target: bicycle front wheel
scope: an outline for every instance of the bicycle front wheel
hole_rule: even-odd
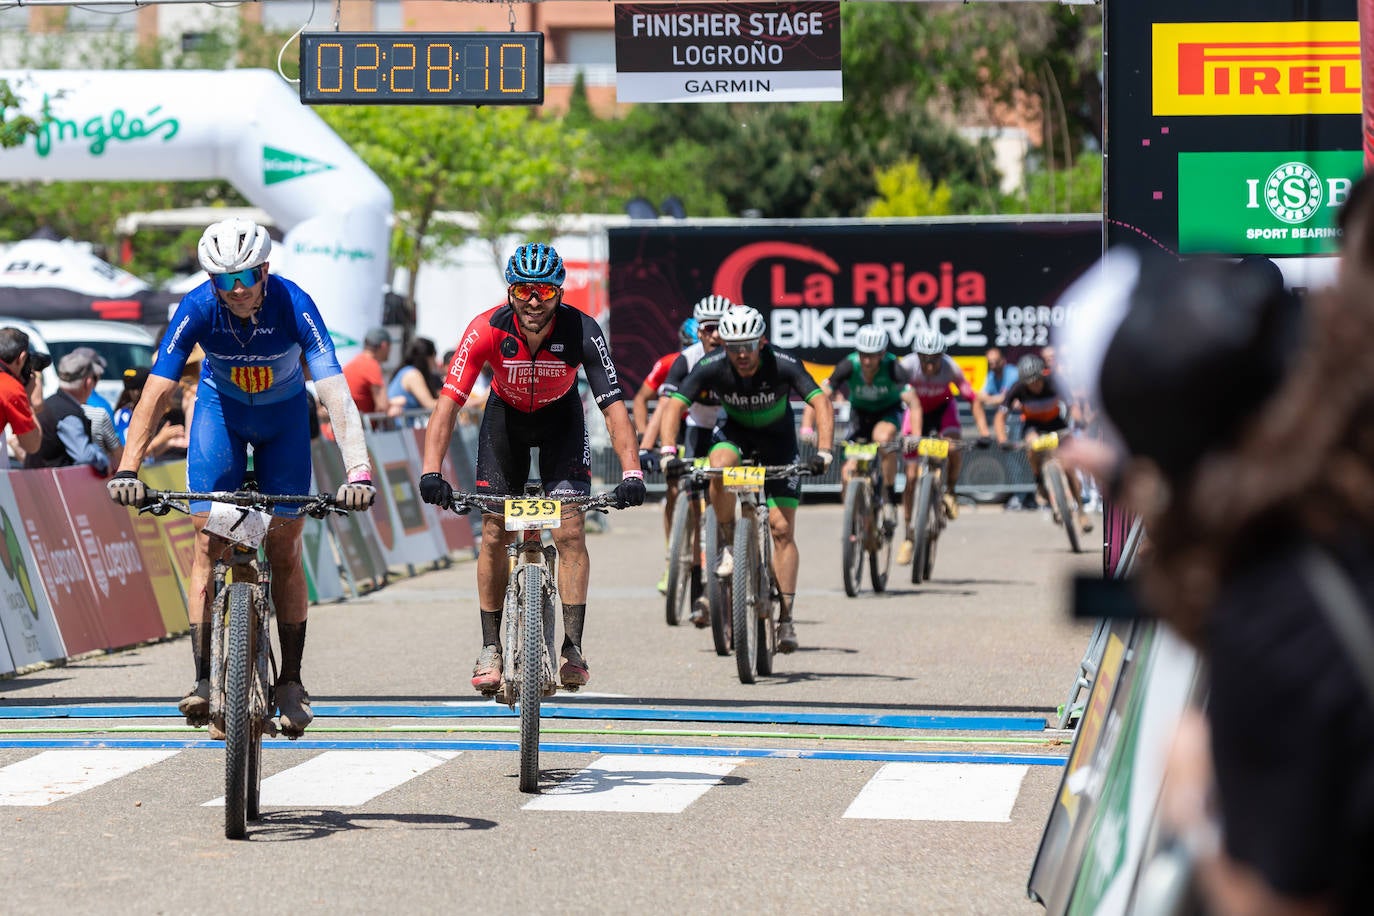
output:
[[[1077,522],[1076,508],[1070,496],[1071,491],[1063,468],[1056,460],[1050,460],[1044,465],[1043,474],[1054,509],[1060,517],[1060,521],[1066,532],[1071,549],[1075,553],[1081,552],[1079,533]]]
[[[540,707],[545,684],[545,672],[544,605],[546,600],[544,570],[538,565],[528,565],[523,568],[521,582],[522,592],[520,608],[521,620],[519,639],[520,770],[519,787],[521,792],[538,793],[539,771]]]
[[[689,487],[681,487],[675,506],[671,523],[668,554],[668,573],[665,605],[666,621],[669,626],[678,626],[681,622],[685,607],[690,597],[690,587],[693,562],[691,512],[694,500]]]
[[[847,485],[844,498],[842,556],[844,589],[847,596],[856,598],[861,587],[866,535],[865,528],[865,519],[867,511],[867,500],[865,496],[865,482],[856,475]]]
[[[703,573],[706,583],[706,592],[713,643],[717,656],[728,656],[732,649],[732,615],[729,607],[730,593],[726,580],[716,574],[716,569],[720,561],[719,529],[714,508],[708,504],[704,516],[702,541],[705,564]]]
[[[915,503],[912,534],[914,543],[911,583],[918,584],[928,576],[926,559],[931,537],[932,515],[936,508],[934,504],[939,499],[935,484],[935,474],[928,469],[920,476]]]
[[[748,516],[742,511],[737,515],[733,551],[734,565],[732,595],[732,609],[734,645],[738,674],[742,683],[755,684],[759,632],[757,607],[760,600],[760,593],[758,543],[755,535],[756,515],[761,509],[756,508]]]
[[[885,508],[882,500],[872,499],[869,503],[868,516],[871,529],[869,533],[877,547],[868,553],[870,580],[875,593],[885,592],[888,583],[894,552],[894,531],[885,527],[884,511],[893,511]]]
[[[773,663],[776,651],[776,633],[773,625],[777,616],[776,601],[780,600],[774,587],[771,559],[771,529],[767,523],[756,524],[758,560],[756,578],[758,585],[756,611],[754,617],[756,629],[756,662],[758,674],[766,676],[773,673]]]
[[[228,634],[225,660],[227,671],[224,708],[225,730],[225,836],[229,839],[245,838],[248,809],[248,790],[251,750],[254,726],[250,708],[250,696],[253,658],[250,649],[253,610],[251,587],[246,583],[228,584]]]

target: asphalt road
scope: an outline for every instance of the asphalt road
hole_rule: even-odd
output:
[[[1066,735],[1044,727],[1069,688],[1090,631],[1066,616],[1067,576],[1100,567],[1098,555],[1073,555],[1045,514],[967,507],[943,538],[933,582],[914,588],[898,567],[889,594],[846,598],[840,582],[838,505],[804,506],[798,522],[802,565],[796,612],[801,651],[777,658],[777,675],[742,685],[730,658],[716,657],[707,631],[667,627],[654,583],[663,569],[659,507],[614,513],[609,531],[589,537],[593,565],[586,647],[593,680],[584,692],[547,701],[568,714],[544,719],[541,796],[519,793],[515,721],[471,693],[466,679],[480,642],[471,562],[398,581],[364,598],[312,609],[304,674],[319,716],[304,740],[265,744],[264,817],[241,843],[223,839],[223,749],[165,714],[191,681],[190,645],[182,638],[0,681],[0,856],[7,868],[0,900],[8,911],[83,913],[238,912],[281,908],[317,912],[437,911],[586,913],[793,912],[1035,913],[1042,910],[1025,899],[1026,878],[1067,752]],[[36,706],[59,707],[60,717],[18,718]]]

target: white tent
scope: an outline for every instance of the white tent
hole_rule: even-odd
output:
[[[156,324],[165,320],[165,306],[159,315],[154,302],[161,298],[141,279],[106,262],[93,253],[88,245],[72,241],[34,237],[12,244],[0,254],[0,314],[32,320],[77,319],[113,319]]]

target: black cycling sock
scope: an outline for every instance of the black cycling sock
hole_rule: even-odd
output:
[[[480,615],[483,642],[484,646],[490,645],[501,646],[500,636],[502,616],[502,610],[490,610],[482,609]]]
[[[564,626],[564,639],[561,647],[565,650],[573,646],[581,650],[586,607],[586,603],[576,604],[566,604],[562,605]]]
[[[790,622],[792,618],[792,613],[795,596],[795,593],[780,593],[779,623]]]
[[[210,642],[212,631],[210,626],[202,624],[190,624],[190,633],[194,663],[197,681],[209,679],[211,662]]]
[[[301,668],[306,631],[306,621],[295,624],[289,624],[278,619],[278,632],[282,656],[282,665],[278,675],[278,682],[294,682],[301,683]]]

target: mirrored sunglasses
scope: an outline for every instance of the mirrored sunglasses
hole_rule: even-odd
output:
[[[710,334],[714,335],[718,333],[718,324],[714,323],[708,324],[698,324],[698,335],[706,334]]]
[[[561,290],[559,286],[549,283],[518,283],[510,285],[510,291],[513,296],[519,299],[529,301],[535,300],[540,301],[549,301],[555,298]]]
[[[213,274],[211,278],[215,288],[227,292],[233,290],[236,284],[240,283],[246,288],[250,288],[262,280],[264,270],[259,266],[229,273]]]

